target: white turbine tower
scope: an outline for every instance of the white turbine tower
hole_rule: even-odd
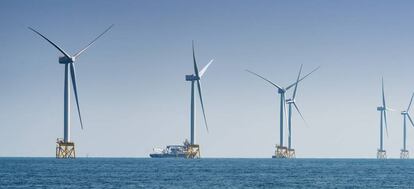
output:
[[[108,28],[101,34],[97,37],[84,48],[72,56],[67,53],[61,48],[54,43],[43,35],[37,31],[30,27],[27,27],[31,30],[42,37],[57,49],[65,56],[59,56],[59,63],[65,65],[64,88],[64,137],[62,142],[59,138],[57,142],[56,153],[56,158],[75,158],[75,154],[74,143],[70,139],[70,86],[72,82],[77,109],[82,130],[83,128],[83,124],[80,110],[76,79],[75,68],[74,63],[79,56],[93,44],[104,34],[114,26],[112,25]]]
[[[207,69],[214,60],[214,59],[210,60],[210,62],[200,71],[199,71],[196,60],[195,56],[194,47],[194,41],[192,41],[192,52],[193,58],[194,74],[190,75],[186,75],[186,81],[190,81],[191,83],[191,101],[190,122],[190,145],[188,146],[187,153],[187,157],[190,158],[200,158],[199,145],[195,143],[195,124],[196,118],[195,113],[196,111],[195,106],[195,84],[197,84],[197,87],[201,106],[205,125],[208,132],[208,127],[205,113],[202,95],[202,90],[200,80],[206,71]]]
[[[286,102],[288,105],[288,157],[292,158],[295,157],[295,150],[290,146],[292,146],[291,144],[292,128],[291,130],[292,124],[292,104],[296,110],[299,114],[303,121],[306,123],[306,122],[295,100],[296,98],[297,89],[301,73],[303,65],[301,65],[297,78],[297,82],[296,82],[292,97],[292,98],[286,100]]]
[[[414,127],[414,123],[409,113],[410,107],[411,107],[414,95],[414,92],[411,97],[410,103],[409,104],[406,110],[402,111],[401,114],[403,117],[403,148],[401,149],[400,158],[403,159],[408,159],[409,157],[409,152],[406,148],[406,124],[407,116],[412,126]]]
[[[283,144],[283,135],[284,117],[286,116],[286,112],[285,103],[286,102],[285,95],[286,92],[293,87],[298,83],[307,77],[318,69],[320,68],[318,67],[300,79],[296,81],[292,84],[285,88],[281,87],[278,85],[267,79],[252,71],[248,70],[245,70],[248,72],[266,81],[278,89],[278,93],[280,94],[280,141],[279,145],[276,146],[276,152],[274,157],[277,158],[284,158],[288,157],[287,150],[287,149]]]
[[[384,151],[383,142],[383,128],[385,124],[385,127],[387,135],[388,137],[388,133],[387,120],[386,111],[391,110],[391,109],[386,106],[385,94],[384,89],[384,81],[382,77],[382,106],[377,107],[377,111],[381,112],[380,113],[380,147],[377,151],[377,158],[380,159],[386,159],[387,157],[385,149]]]

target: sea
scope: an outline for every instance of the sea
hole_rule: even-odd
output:
[[[243,188],[414,188],[414,160],[408,160],[390,159],[386,160],[368,159],[249,159],[217,158],[187,159],[162,159],[140,158],[88,158],[66,159],[44,158],[0,158],[0,188],[129,188]]]

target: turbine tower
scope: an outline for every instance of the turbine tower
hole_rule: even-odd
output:
[[[77,58],[93,44],[104,34],[114,26],[112,25],[98,36],[84,48],[72,56],[70,55],[57,45],[40,33],[29,26],[28,28],[40,36],[47,41],[62,53],[64,55],[59,57],[59,63],[65,65],[64,84],[64,136],[63,140],[59,138],[57,139],[56,154],[56,158],[76,158],[75,151],[75,147],[74,143],[70,139],[70,87],[71,83],[72,83],[77,109],[82,130],[83,128],[83,124],[81,116],[77,87],[76,79],[75,66],[74,64]]]
[[[196,112],[195,105],[196,107],[195,100],[195,84],[197,84],[197,88],[201,106],[202,111],[205,125],[208,133],[208,127],[205,113],[202,95],[202,90],[200,80],[210,65],[214,60],[214,59],[210,60],[210,62],[200,71],[199,71],[196,60],[194,48],[194,41],[192,41],[192,51],[193,59],[194,73],[191,75],[186,75],[186,81],[190,81],[191,83],[191,100],[190,121],[190,144],[185,148],[187,148],[186,153],[187,158],[199,158],[200,156],[200,152],[199,145],[195,143],[195,124],[196,118],[195,114]]]
[[[287,148],[283,144],[283,135],[284,117],[286,116],[286,112],[285,101],[286,103],[285,94],[286,92],[293,87],[298,83],[307,77],[318,69],[320,68],[318,67],[312,71],[292,84],[285,88],[281,87],[273,82],[254,72],[249,70],[245,70],[248,72],[264,80],[272,85],[278,89],[278,93],[280,94],[280,135],[280,141],[279,145],[276,145],[276,151],[274,156],[271,157],[276,158],[288,158],[288,152]]]
[[[295,156],[295,151],[291,146],[291,138],[292,132],[291,128],[292,124],[292,104],[293,106],[299,114],[305,123],[307,123],[306,122],[298,106],[297,105],[295,100],[297,91],[298,83],[301,73],[303,65],[301,65],[297,78],[295,86],[293,93],[292,98],[286,100],[286,102],[288,105],[288,157],[290,158],[294,158]]]
[[[411,97],[410,103],[409,104],[406,110],[402,111],[401,114],[403,117],[403,148],[401,149],[400,158],[403,159],[408,159],[409,157],[409,152],[406,148],[406,124],[407,116],[412,126],[414,126],[414,123],[410,115],[409,116],[409,111],[413,100],[414,94],[414,92]]]
[[[377,111],[381,112],[380,113],[380,147],[377,151],[377,158],[380,159],[386,159],[387,157],[386,152],[383,147],[383,128],[385,124],[385,129],[388,137],[388,133],[387,120],[386,111],[391,110],[386,105],[385,95],[384,88],[384,81],[382,77],[382,106],[377,107]]]

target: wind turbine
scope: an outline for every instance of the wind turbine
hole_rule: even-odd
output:
[[[201,106],[205,125],[208,133],[208,127],[204,107],[202,95],[202,90],[200,80],[205,73],[208,68],[214,60],[214,59],[210,60],[210,61],[204,68],[199,71],[196,60],[194,48],[194,41],[192,41],[192,51],[193,59],[194,73],[191,75],[186,75],[186,81],[190,81],[191,83],[191,102],[190,123],[190,147],[192,146],[196,146],[198,152],[198,145],[195,144],[195,122],[196,118],[195,113],[196,112],[195,105],[196,107],[195,100],[195,84],[197,84],[197,88],[199,96]],[[199,157],[199,151],[198,153],[197,151],[198,155]]]
[[[377,158],[380,159],[385,159],[386,157],[386,152],[383,147],[383,127],[385,124],[385,129],[388,137],[388,133],[387,120],[386,111],[392,110],[386,106],[385,94],[384,89],[384,81],[382,77],[382,106],[377,107],[377,111],[381,112],[380,113],[380,147],[377,152]]]
[[[411,97],[410,103],[409,104],[406,110],[402,111],[401,114],[403,117],[403,149],[401,149],[400,159],[405,159],[409,158],[409,153],[407,149],[406,148],[406,124],[407,116],[412,126],[414,127],[414,123],[409,113],[410,108],[413,100],[414,94],[414,92]]]
[[[292,158],[294,156],[294,151],[291,147],[291,137],[292,131],[291,133],[292,117],[292,104],[296,110],[306,124],[306,122],[300,110],[297,105],[295,100],[297,91],[297,89],[301,73],[303,65],[304,64],[302,64],[299,71],[296,82],[292,97],[292,98],[286,100],[286,102],[288,105],[288,149],[292,154],[291,153]]]
[[[65,65],[64,84],[64,136],[63,141],[58,140],[59,147],[63,147],[59,150],[63,150],[63,152],[58,154],[58,147],[56,154],[57,158],[74,158],[75,156],[74,150],[74,145],[72,141],[71,143],[70,136],[70,86],[72,82],[72,84],[79,118],[81,127],[83,130],[83,125],[79,103],[76,79],[75,66],[74,64],[77,58],[100,38],[104,34],[113,27],[113,24],[102,33],[98,36],[84,48],[72,56],[65,51],[57,45],[43,35],[31,27],[27,27],[47,41],[62,53],[64,55],[59,57],[59,63]],[[68,146],[73,148],[67,149]]]
[[[290,89],[295,86],[298,83],[307,77],[318,69],[320,68],[318,67],[303,77],[296,81],[292,84],[284,88],[278,85],[262,76],[252,71],[248,70],[245,70],[248,72],[264,80],[272,85],[278,89],[278,93],[280,94],[280,142],[278,147],[278,150],[284,148],[282,149],[286,148],[283,144],[283,132],[284,118],[286,115],[285,101],[286,101],[285,97],[285,93]],[[281,156],[285,157],[284,155]]]

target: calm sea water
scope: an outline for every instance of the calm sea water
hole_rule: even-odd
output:
[[[173,159],[127,158],[79,158],[75,160],[57,160],[53,158],[0,158],[0,188],[381,188],[385,187],[406,188],[414,188],[414,160],[388,160],[340,159],[297,159],[289,160],[267,159],[212,159],[208,158],[195,160]]]

